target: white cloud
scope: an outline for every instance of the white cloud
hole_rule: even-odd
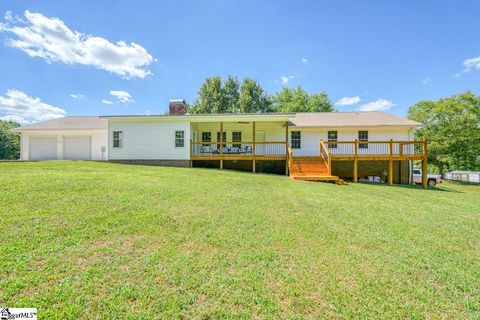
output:
[[[105,99],[103,99],[102,98],[101,103],[110,105],[114,103],[113,102],[109,100]]]
[[[70,94],[70,98],[71,97],[75,99],[82,99],[86,97],[86,96],[87,95],[78,93],[76,94]]]
[[[461,73],[456,73],[454,76],[454,78],[459,78],[461,75]]]
[[[292,80],[296,77],[292,75],[287,75],[289,76],[282,76],[280,77],[280,81],[278,81],[284,85],[288,84],[290,80]]]
[[[344,97],[338,100],[335,104],[335,105],[342,106],[354,105],[358,104],[361,100],[362,99],[358,96],[354,96],[352,97]]]
[[[310,61],[306,58],[302,58],[301,61],[303,64],[308,64],[309,62]]]
[[[480,70],[480,56],[472,58],[466,60],[463,62],[464,68],[464,73],[469,72],[473,69],[475,69]]]
[[[7,91],[6,96],[0,96],[0,113],[4,113],[0,117],[3,120],[10,120],[18,122],[22,124],[26,124],[34,122],[43,121],[65,116],[66,114],[65,110],[50,105],[41,101],[41,99],[32,97],[19,90],[12,89]]]
[[[16,38],[7,39],[7,45],[21,50],[31,57],[38,57],[44,59],[47,63],[60,62],[67,64],[76,64],[87,65],[113,73],[127,79],[136,77],[141,78],[151,74],[147,67],[155,60],[145,48],[133,42],[129,44],[123,41],[113,43],[106,39],[75,31],[66,26],[63,21],[57,18],[49,18],[39,13],[32,13],[26,10],[25,14],[26,22],[17,17],[13,18],[11,12],[5,13],[5,23],[0,23],[0,31],[14,34]]]
[[[390,100],[382,99],[378,99],[378,100],[370,102],[362,106],[361,106],[360,110],[363,111],[382,111],[391,109],[395,104]]]
[[[426,77],[422,80],[421,84],[422,82],[422,85],[426,85],[430,82],[431,78],[430,77]]]
[[[128,92],[124,91],[117,91],[113,90],[109,92],[112,96],[116,97],[118,102],[125,104],[135,102],[132,98],[132,97]]]

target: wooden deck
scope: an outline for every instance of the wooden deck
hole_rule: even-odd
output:
[[[326,143],[320,140],[319,151],[319,156],[307,157],[299,157],[293,156],[290,148],[287,144],[288,168],[290,177],[295,180],[320,181],[327,181],[344,182],[339,177],[332,175],[332,161],[353,161],[353,181],[355,184],[358,180],[358,161],[388,161],[388,184],[393,185],[393,161],[422,160],[422,186],[427,189],[427,145],[426,141],[395,141],[391,140],[387,141],[356,141],[338,141]]]

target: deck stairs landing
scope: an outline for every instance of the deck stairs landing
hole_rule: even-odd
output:
[[[291,169],[290,176],[293,180],[316,181],[329,181],[334,182],[338,184],[342,184],[345,182],[337,176],[333,176],[330,171],[326,162],[323,157],[319,156],[293,156]]]

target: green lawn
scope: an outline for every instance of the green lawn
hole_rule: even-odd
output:
[[[426,190],[416,187],[355,184],[344,186],[322,183],[292,182],[288,177],[202,169],[153,167],[67,161],[35,163],[0,163],[0,306],[21,307],[37,307],[41,319],[241,318],[480,318],[480,187],[445,183],[436,189]]]

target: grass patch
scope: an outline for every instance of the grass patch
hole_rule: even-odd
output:
[[[33,163],[0,163],[0,305],[14,307],[37,307],[41,319],[70,319],[234,318],[480,318],[480,187],[446,183],[435,189],[425,190],[415,186],[410,187],[358,184],[343,186],[321,183],[293,182],[287,177],[203,169],[152,167],[89,162],[54,161]]]

